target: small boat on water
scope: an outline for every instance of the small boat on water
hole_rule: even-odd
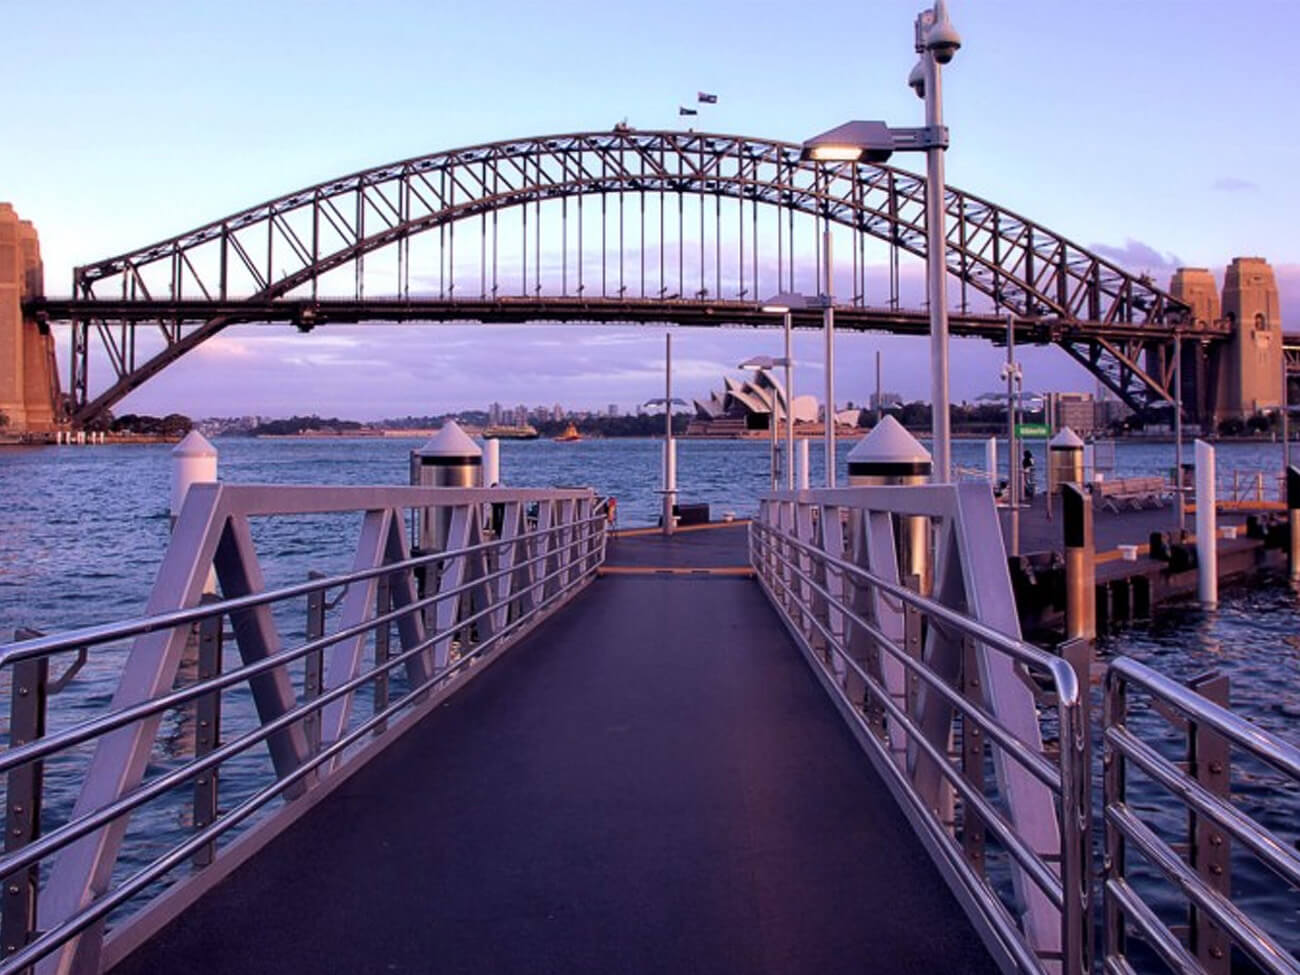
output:
[[[579,441],[582,438],[574,423],[570,422],[561,434],[552,439],[556,442],[563,443]]]
[[[504,439],[536,439],[540,436],[538,430],[530,424],[513,426],[503,425],[487,426],[482,433],[485,438]]]

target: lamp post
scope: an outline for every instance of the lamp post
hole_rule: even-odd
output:
[[[915,47],[921,58],[908,77],[908,83],[925,102],[926,125],[921,128],[892,128],[879,121],[851,121],[803,143],[802,159],[823,161],[884,163],[894,151],[924,151],[927,155],[926,191],[927,287],[930,319],[932,428],[934,452],[933,478],[936,483],[947,483],[951,477],[948,365],[948,317],[946,293],[946,248],[943,151],[948,147],[948,132],[942,121],[941,66],[950,62],[962,42],[948,19],[945,0],[936,0],[932,9],[922,11],[915,21]]]
[[[787,489],[793,491],[795,487],[794,456],[795,448],[794,425],[794,400],[792,342],[792,317],[794,309],[806,307],[807,299],[802,294],[783,292],[768,299],[761,308],[764,312],[783,315],[784,355],[783,360],[773,360],[773,364],[782,364],[785,369],[786,421],[786,459]]]
[[[665,397],[646,400],[645,407],[663,405],[665,412],[665,436],[663,478],[663,504],[662,527],[665,536],[673,534],[673,510],[676,492],[675,444],[672,431],[673,405],[685,405],[685,401],[671,396],[671,377],[672,335],[669,331],[665,336],[666,341],[665,354]]]
[[[1002,370],[1002,376],[1007,385],[1008,437],[1008,481],[1010,512],[1010,539],[1012,555],[1019,555],[1019,516],[1021,489],[1016,425],[1016,404],[1022,394],[1023,380],[1023,371],[1020,363],[1015,360],[1014,313],[1007,312],[1007,359]]]
[[[771,484],[772,491],[778,488],[777,453],[778,393],[785,399],[786,434],[787,485],[789,489],[793,490],[793,459],[792,402],[789,384],[791,380],[790,372],[792,363],[788,356],[777,358],[765,355],[752,357],[739,364],[739,368],[751,368],[762,371],[784,366],[786,370],[786,385],[782,389],[774,377],[768,377],[773,385],[771,393],[771,409],[769,427],[770,436]]]

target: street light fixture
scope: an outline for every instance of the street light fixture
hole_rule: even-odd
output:
[[[769,424],[771,488],[775,491],[778,486],[777,444],[778,406],[778,391],[784,397],[788,433],[786,447],[787,485],[791,490],[793,481],[792,424],[793,410],[790,389],[790,376],[791,360],[787,357],[774,357],[767,355],[753,356],[738,365],[740,369],[751,368],[761,372],[768,371],[778,366],[784,366],[786,370],[786,385],[782,388],[774,377],[767,376],[774,388],[770,391],[770,415]]]
[[[787,404],[786,425],[786,435],[787,489],[793,491],[795,487],[794,458],[794,450],[795,444],[793,406],[794,395],[793,376],[794,361],[792,355],[792,319],[793,309],[808,307],[808,300],[803,294],[789,292],[781,292],[768,299],[762,307],[763,312],[783,315],[784,345],[784,356],[781,363],[785,368],[785,388]]]
[[[949,146],[948,132],[942,121],[941,65],[950,63],[962,41],[947,17],[945,0],[936,0],[932,9],[922,11],[915,20],[915,48],[920,57],[907,82],[925,102],[926,126],[919,128],[892,128],[879,121],[851,121],[804,142],[801,155],[804,160],[883,163],[896,151],[925,151],[927,155],[926,192],[927,290],[930,314],[932,430],[934,445],[933,479],[939,484],[951,480],[951,460],[948,367],[948,317],[946,291],[946,248],[943,151]]]

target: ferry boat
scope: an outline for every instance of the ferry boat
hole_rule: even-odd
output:
[[[582,438],[574,423],[570,422],[561,434],[553,438],[555,442],[573,442],[581,440]]]
[[[483,438],[529,440],[539,438],[538,430],[530,424],[526,424],[519,426],[494,425],[486,427],[483,431]]]

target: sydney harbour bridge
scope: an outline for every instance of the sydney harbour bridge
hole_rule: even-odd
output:
[[[925,177],[883,164],[805,160],[797,144],[702,132],[642,131],[620,125],[609,131],[523,138],[439,152],[365,170],[290,193],[159,242],[73,269],[70,297],[46,296],[38,274],[29,274],[19,299],[23,328],[48,338],[53,323],[71,326],[66,387],[54,373],[53,354],[19,357],[30,396],[33,369],[46,371],[57,420],[82,426],[222,329],[245,323],[289,323],[305,333],[334,323],[666,323],[683,326],[779,326],[780,318],[763,311],[763,298],[778,292],[821,293],[824,233],[834,241],[833,305],[838,329],[920,334],[928,330],[928,312],[906,301],[908,269],[926,260]],[[1057,344],[1132,408],[1143,413],[1173,402],[1178,374],[1186,415],[1199,420],[1246,409],[1250,383],[1239,376],[1247,325],[1273,331],[1279,374],[1282,346],[1273,275],[1244,284],[1220,300],[1208,271],[1179,274],[1169,290],[1002,206],[949,185],[944,197],[952,334],[1005,342],[1010,312],[1018,343]],[[820,309],[796,313],[796,325],[820,325]]]

